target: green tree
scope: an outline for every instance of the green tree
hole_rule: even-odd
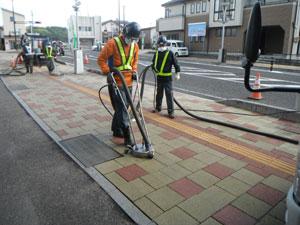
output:
[[[32,33],[38,33],[42,36],[48,37],[50,39],[48,40],[56,41],[60,41],[67,42],[68,40],[67,28],[63,27],[52,26],[50,27],[33,27],[32,31],[34,32]],[[29,26],[27,27],[26,28],[26,32],[29,33],[31,32],[31,27]]]

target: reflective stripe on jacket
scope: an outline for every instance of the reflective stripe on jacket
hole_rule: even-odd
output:
[[[53,48],[51,47],[50,46],[50,50],[49,52],[49,47],[46,47],[46,54],[48,58],[53,58],[52,53]]]
[[[154,68],[157,74],[157,75],[164,76],[171,76],[172,74],[172,72],[166,73],[163,72],[168,56],[170,52],[170,50],[169,50],[165,53],[162,64],[161,65],[160,70],[157,69],[158,54],[158,50],[156,53],[155,62]]]
[[[125,52],[123,48],[123,46],[119,37],[116,37],[114,38],[117,44],[121,57],[122,61],[122,65],[117,67],[120,71],[127,70],[132,70],[131,62],[132,62],[134,52],[134,48],[135,44],[133,42],[130,47],[129,57],[126,63],[126,57]]]
[[[103,74],[105,74],[109,73],[112,67],[117,67],[123,64],[119,49],[115,39],[110,39],[105,45],[100,54],[97,60],[99,66]],[[134,49],[132,61],[130,65],[131,65],[133,71],[137,71],[138,59],[138,55],[139,47],[137,43],[136,43],[134,47]],[[126,82],[129,87],[132,86],[132,71],[127,70],[123,70],[122,73]],[[130,55],[131,45],[126,45],[123,41],[123,37],[122,39],[123,34],[122,33],[119,37],[123,47],[126,57],[128,59]],[[118,86],[123,86],[122,82],[118,76],[114,76]]]

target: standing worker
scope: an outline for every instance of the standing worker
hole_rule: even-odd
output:
[[[31,73],[32,75],[33,71],[33,55],[30,44],[29,45],[28,41],[25,41],[24,45],[23,46],[22,57],[24,58],[25,68],[26,66],[26,71],[27,73]]]
[[[167,40],[165,36],[161,35],[158,39],[157,43],[158,49],[153,57],[152,66],[155,71],[157,75],[157,83],[156,106],[154,112],[160,112],[162,108],[162,102],[164,89],[165,93],[167,102],[168,114],[170,118],[174,118],[174,109],[173,96],[172,73],[172,64],[175,68],[175,79],[176,81],[180,79],[180,67],[175,56],[173,52],[167,49],[166,44],[167,46]]]
[[[55,66],[54,57],[56,56],[55,51],[52,46],[50,41],[49,43],[48,41],[48,43],[44,51],[44,54],[46,54],[47,60],[47,67],[51,75],[54,69],[55,71]]]
[[[137,71],[138,58],[138,54],[139,48],[137,43],[140,33],[140,28],[139,24],[135,22],[131,22],[126,25],[123,30],[123,33],[119,35],[119,36],[109,40],[101,52],[97,60],[98,64],[101,69],[103,74],[107,74],[107,83],[109,84],[109,88],[110,96],[113,107],[115,111],[113,118],[111,129],[113,132],[113,136],[118,137],[124,137],[124,145],[132,145],[132,141],[130,135],[130,130],[128,124],[128,116],[125,108],[122,101],[123,98],[125,105],[128,109],[128,103],[123,85],[119,76],[113,76],[116,82],[122,96],[122,98],[114,91],[112,78],[110,73],[111,67],[117,67],[121,71],[123,75],[131,95],[132,91],[133,75],[134,71]]]

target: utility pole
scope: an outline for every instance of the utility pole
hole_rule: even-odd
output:
[[[15,41],[14,46],[16,50],[18,49],[17,44],[16,29],[16,22],[15,18],[14,7],[13,0],[12,1],[12,5],[13,19],[14,29],[14,33]]]
[[[232,0],[226,1],[228,0],[224,0],[220,2],[220,6],[222,7],[222,25],[222,36],[221,45],[221,49],[219,49],[218,62],[221,63],[226,62],[225,56],[226,54],[226,50],[224,48],[224,43],[225,29],[226,17],[227,8],[229,8],[231,1]]]
[[[120,34],[120,0],[118,0],[118,13],[119,27],[119,36]]]
[[[31,27],[31,33],[33,33],[33,12],[31,11],[32,20]]]

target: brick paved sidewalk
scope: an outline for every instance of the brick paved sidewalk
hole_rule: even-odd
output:
[[[20,77],[1,77],[10,90],[49,128],[49,132],[54,132],[60,140],[64,140],[89,134],[93,134],[123,156],[92,166],[128,198],[132,203],[157,224],[238,224],[284,224],[285,202],[286,195],[292,183],[295,167],[296,145],[246,132],[201,121],[192,118],[176,109],[176,117],[173,121],[167,117],[167,112],[163,111],[159,114],[151,113],[153,100],[153,87],[146,85],[143,100],[144,114],[151,141],[155,150],[155,155],[153,159],[143,159],[134,157],[129,154],[124,154],[124,148],[121,144],[122,139],[112,137],[111,127],[111,117],[101,104],[98,98],[98,91],[101,86],[105,85],[106,77],[88,72],[82,75],[72,75],[73,68],[58,64],[58,70],[65,72],[64,76],[49,76],[45,67],[40,68],[34,67],[34,74]],[[195,112],[195,114],[208,118],[243,126],[253,129],[300,140],[300,124],[266,116],[254,117],[229,114],[217,114],[209,112]],[[176,99],[186,108],[190,109],[213,110],[254,114],[247,111],[222,105],[210,100],[179,93],[175,93]],[[134,128],[137,140],[140,144],[142,138],[136,126]],[[102,95],[104,101],[109,106],[107,92],[104,88]],[[0,63],[0,68],[4,69],[4,63]]]

